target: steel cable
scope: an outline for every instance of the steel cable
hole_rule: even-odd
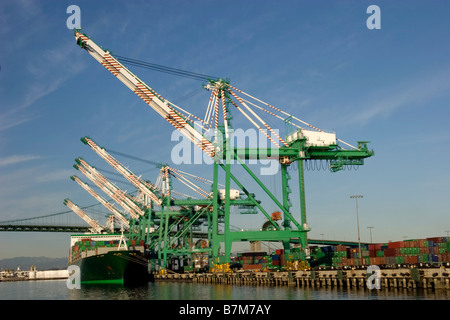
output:
[[[190,78],[195,80],[206,81],[214,79],[218,79],[218,77],[202,74],[170,67],[142,61],[121,56],[115,54],[114,57],[123,63],[144,68],[174,75]]]

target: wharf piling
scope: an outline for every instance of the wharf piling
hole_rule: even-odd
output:
[[[188,281],[196,283],[203,283],[237,285],[258,285],[281,286],[292,286],[309,288],[331,288],[335,287],[346,288],[369,288],[368,281],[372,284],[372,288],[379,289],[416,289],[420,288],[430,290],[439,289],[450,290],[450,268],[426,268],[422,269],[414,268],[400,268],[398,269],[381,269],[377,275],[364,269],[348,270],[317,270],[295,271],[252,271],[246,270],[242,272],[191,273],[178,273],[156,274],[155,281]]]

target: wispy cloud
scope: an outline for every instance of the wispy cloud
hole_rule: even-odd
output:
[[[14,127],[25,123],[35,119],[36,117],[29,115],[17,116],[14,114],[7,114],[3,115],[0,115],[0,132]]]
[[[6,102],[3,106],[3,111],[0,115],[0,132],[25,124],[40,117],[39,111],[30,109],[35,103],[57,91],[68,80],[83,70],[85,66],[80,62],[67,59],[77,48],[74,44],[72,36],[62,40],[58,34],[49,34],[49,30],[55,30],[55,20],[47,17],[52,14],[47,10],[49,5],[37,3],[33,1],[24,0],[11,3],[6,18],[9,24],[0,23],[5,29],[0,28],[0,34],[8,44],[1,53],[3,67],[2,75],[10,80],[2,88],[2,93],[5,97]],[[56,40],[47,42],[44,47],[39,40],[45,33],[47,38],[53,38]],[[16,94],[11,86],[21,86],[21,94]],[[0,5],[0,12],[5,11],[5,7]],[[24,49],[28,46],[35,48],[35,50]],[[64,12],[60,14],[64,16]]]
[[[439,71],[426,74],[422,73],[414,78],[395,85],[391,85],[376,91],[371,100],[354,115],[350,121],[365,124],[377,118],[389,116],[393,113],[403,108],[410,106],[417,106],[437,97],[447,92],[450,88],[450,78],[449,74],[450,68],[444,68]]]
[[[39,183],[44,183],[57,181],[68,180],[68,176],[69,177],[74,174],[73,170],[69,169],[60,169],[40,176],[36,178],[36,182]]]
[[[16,164],[22,162],[33,160],[41,158],[41,156],[33,155],[14,155],[4,158],[0,158],[0,167],[10,165]]]

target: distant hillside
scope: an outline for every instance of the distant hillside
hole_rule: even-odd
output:
[[[67,268],[67,258],[52,258],[46,257],[40,256],[42,257],[18,257],[0,260],[0,270],[12,269],[16,270],[18,266],[22,270],[30,270],[30,266],[36,266],[37,270],[65,269]]]

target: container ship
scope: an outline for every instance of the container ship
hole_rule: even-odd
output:
[[[70,247],[68,265],[77,265],[80,269],[80,280],[81,284],[111,284],[134,285],[143,284],[152,281],[152,276],[148,269],[148,260],[145,256],[145,247],[143,241],[137,243],[133,240],[125,240],[122,234],[83,234],[79,235],[72,235]]]

